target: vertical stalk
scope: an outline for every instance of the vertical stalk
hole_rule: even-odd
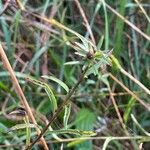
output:
[[[12,80],[13,85],[17,94],[20,99],[21,102],[25,108],[27,112],[27,114],[31,119],[34,124],[37,125],[37,123],[33,115],[29,105],[21,88],[18,81],[12,68],[6,55],[5,52],[2,47],[1,42],[0,45],[0,56],[2,60],[3,64],[3,65],[8,71]],[[42,136],[41,140],[41,144],[42,143],[45,150],[48,150],[48,146],[47,146],[46,142]],[[40,129],[37,128],[37,132],[39,136],[41,132]]]

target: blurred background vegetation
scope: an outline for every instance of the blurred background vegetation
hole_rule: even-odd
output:
[[[61,88],[60,84],[47,80],[41,78],[42,75],[54,76],[65,83],[71,89],[77,82],[82,71],[82,64],[83,58],[75,54],[75,48],[66,43],[69,41],[73,44],[79,41],[77,36],[59,27],[49,23],[40,18],[55,19],[66,27],[71,29],[89,40],[100,50],[112,53],[118,60],[123,68],[135,78],[145,85],[150,90],[150,41],[132,27],[125,23],[125,19],[129,21],[144,33],[150,37],[150,19],[148,15],[150,14],[150,4],[149,0],[111,0],[107,1],[101,0],[39,0],[0,0],[0,41],[11,64],[30,106],[34,113],[36,120],[41,127],[45,127],[45,123],[52,116],[53,106],[47,94],[42,87],[26,81],[26,76],[31,76],[38,80],[45,82],[50,86],[57,100],[58,109],[64,99],[66,92]],[[150,96],[140,88],[137,84],[120,72],[114,67],[110,65],[103,65],[98,71],[99,75],[90,75],[80,84],[71,98],[71,103],[70,114],[67,127],[71,129],[92,130],[97,132],[97,137],[119,137],[132,136],[136,137],[145,135],[131,116],[132,113],[142,128],[150,132],[150,112],[138,102],[129,92],[124,90],[113,78],[109,77],[109,73],[121,82],[141,99],[150,107]],[[5,113],[7,114],[20,105],[20,101],[12,85],[12,81],[4,67],[2,61],[0,61],[0,129],[7,129],[22,122],[13,121],[5,118]],[[73,142],[75,143],[65,142],[61,142],[56,138],[67,139],[79,136],[65,133],[58,135],[46,134],[45,139],[48,143],[49,149],[69,149],[82,150],[86,149],[91,150],[105,149],[104,140],[93,138],[92,140]],[[25,143],[25,139],[26,131],[24,129],[11,132],[8,134],[0,133],[0,149],[21,149]],[[107,145],[107,149],[117,150],[128,149],[140,149],[141,146],[144,150],[150,149],[150,139],[147,138],[142,141],[138,140],[113,140]],[[64,118],[64,110],[54,122],[51,127],[55,130],[59,130],[64,128],[63,120]],[[124,129],[120,123],[112,98],[113,97],[118,107],[118,111],[123,121]],[[112,8],[125,18],[124,19],[120,19],[110,8]],[[39,144],[33,147],[39,150]],[[73,61],[72,65],[64,63]],[[33,140],[35,135],[30,138]],[[40,16],[41,18],[35,16],[36,15]]]

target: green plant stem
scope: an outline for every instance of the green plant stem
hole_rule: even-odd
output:
[[[150,137],[150,133],[145,130],[140,124],[139,122],[138,124],[138,122],[134,116],[135,115],[131,114],[131,117],[134,122],[144,134]]]
[[[62,139],[61,143],[62,141],[64,143],[65,142],[69,142],[79,140],[106,140],[107,138],[111,138],[111,140],[133,140],[131,139],[136,140],[150,141],[150,137],[148,136],[101,136],[97,137],[82,137],[76,138]],[[54,141],[51,143],[59,143],[59,141]]]
[[[51,141],[47,143],[65,143],[73,141],[82,140],[105,140],[109,138],[111,138],[111,142],[113,140],[120,140],[118,141],[127,140],[139,140],[140,144],[141,142],[145,142],[150,141],[150,137],[148,136],[140,136],[136,135],[138,136],[119,136],[113,137],[107,136],[91,137],[82,137],[76,138],[62,139],[62,140],[61,142],[57,140]],[[24,145],[22,144],[18,144],[20,145],[16,144],[7,145],[9,144],[5,145],[7,144],[3,145],[0,145],[0,148],[15,147],[20,146],[20,147]]]
[[[40,135],[37,135],[39,136],[35,139],[36,140],[32,142],[32,144],[27,147],[26,150],[30,150],[36,143],[36,141],[37,143],[40,139],[45,133],[48,129],[49,127],[52,123],[59,115],[63,110],[65,105],[70,101],[70,99],[77,88],[82,81],[83,81],[84,77],[85,74],[88,69],[88,68],[89,67],[85,68],[84,72],[81,74],[81,78],[80,76],[79,79],[77,83],[75,85],[66,96],[65,100],[64,101],[59,108],[58,108],[49,121],[49,122],[43,130]]]
[[[30,127],[27,126],[26,129],[26,146],[30,145],[30,143],[31,131]],[[29,120],[27,115],[24,120],[27,125],[29,125]]]

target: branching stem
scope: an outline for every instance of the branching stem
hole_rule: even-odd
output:
[[[52,117],[49,121],[49,122],[43,130],[40,135],[37,135],[39,136],[35,139],[36,140],[32,142],[32,144],[27,147],[26,150],[30,150],[36,143],[36,141],[37,143],[40,139],[45,133],[48,129],[49,127],[52,123],[59,115],[63,110],[65,105],[67,105],[67,104],[70,100],[70,99],[74,93],[77,88],[83,80],[84,78],[84,76],[88,68],[88,66],[84,71],[79,78],[78,82],[75,84],[75,85],[66,96],[65,100],[64,101],[61,105],[56,111]]]

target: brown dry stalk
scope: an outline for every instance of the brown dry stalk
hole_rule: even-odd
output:
[[[150,111],[150,105],[146,103],[136,95],[130,90],[121,82],[114,76],[110,73],[109,76],[116,82],[127,92],[133,97],[141,104],[149,111]]]
[[[121,15],[114,9],[106,3],[105,2],[106,7],[116,15],[121,19],[132,28],[140,34],[146,39],[150,41],[150,36],[149,36],[143,32],[137,27],[129,21],[124,17]]]
[[[87,30],[89,33],[92,41],[94,45],[96,44],[95,39],[91,30],[91,28],[89,24],[85,14],[78,0],[74,0],[76,3],[79,10],[86,25]]]
[[[129,134],[124,123],[121,115],[116,102],[111,90],[109,86],[108,88],[109,88],[110,97],[111,99],[117,114],[118,118],[120,122],[120,123],[124,130],[126,135],[129,136]]]
[[[142,88],[146,93],[150,95],[150,90],[146,87],[139,81],[126,71],[122,68],[120,68],[120,71],[129,78]]]
[[[25,108],[29,117],[34,124],[38,124],[37,123],[33,115],[29,105],[20,86],[18,81],[12,68],[6,55],[2,47],[1,42],[0,45],[0,56],[2,60],[3,64],[3,66],[4,66],[6,70],[8,70],[9,73],[12,80],[13,85],[17,94],[20,99],[21,102]],[[48,146],[47,146],[46,142],[42,136],[41,139],[41,143],[42,143],[45,150],[48,150]],[[40,129],[38,128],[36,128],[38,135],[41,133]]]

